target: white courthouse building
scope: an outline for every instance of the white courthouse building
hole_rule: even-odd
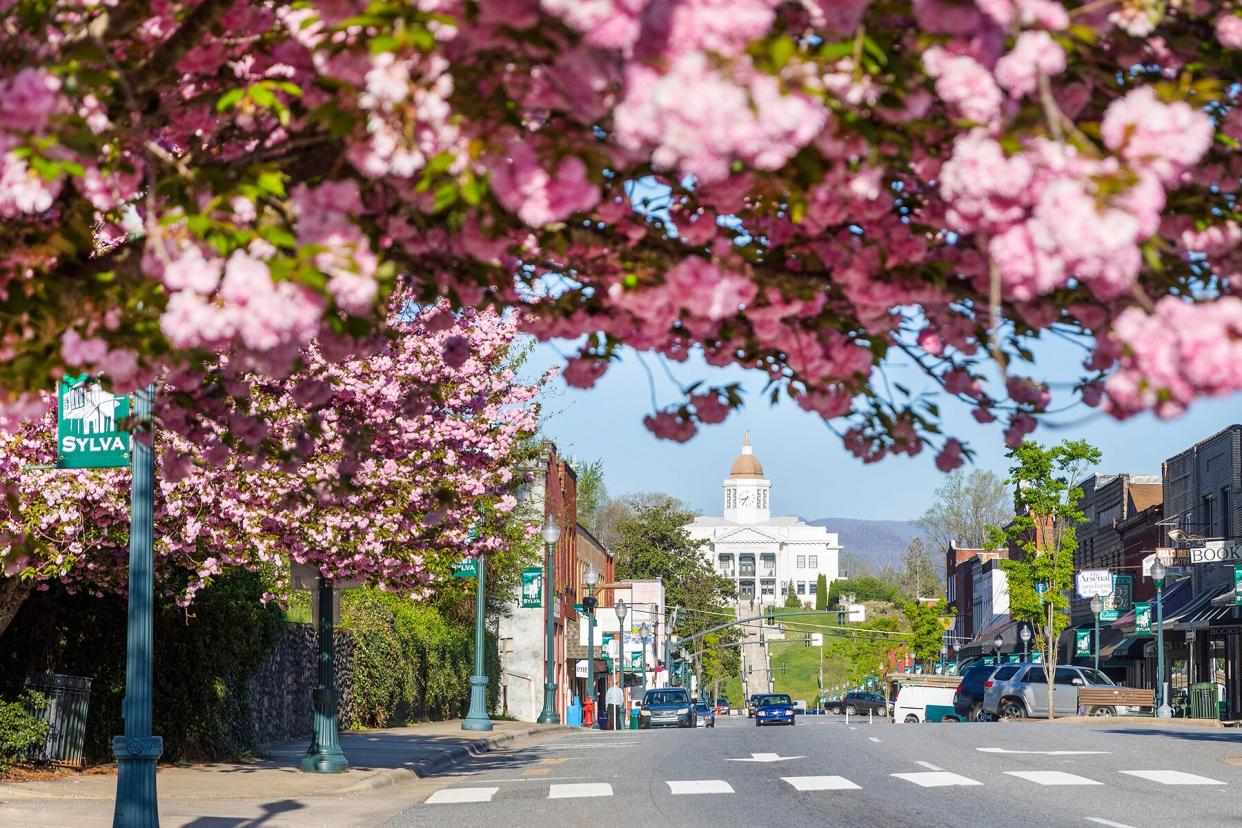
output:
[[[841,549],[837,535],[824,527],[808,525],[798,517],[772,517],[770,496],[772,487],[752,449],[747,432],[741,454],[733,462],[728,476],[723,483],[723,516],[699,516],[686,528],[692,539],[706,541],[700,550],[718,573],[734,580],[740,604],[783,604],[791,587],[801,602],[815,604],[818,575],[823,574],[828,584],[838,577],[838,560]]]

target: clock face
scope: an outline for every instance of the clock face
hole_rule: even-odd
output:
[[[750,494],[746,493],[742,493],[740,497],[740,504],[744,506],[749,505],[751,499]]]

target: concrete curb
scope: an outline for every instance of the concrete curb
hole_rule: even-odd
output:
[[[437,773],[449,767],[522,738],[537,735],[557,736],[578,731],[580,729],[561,725],[543,725],[519,730],[512,730],[475,739],[463,744],[444,749],[434,756],[413,762],[403,767],[385,769],[340,790],[338,794],[345,795],[370,792],[392,787]]]
[[[1012,724],[1030,723],[1035,724],[1082,724],[1116,726],[1128,726],[1155,729],[1224,729],[1223,723],[1218,720],[1210,719],[1161,719],[1143,716],[1066,716],[1053,719],[1027,718],[1016,720],[1000,720]]]

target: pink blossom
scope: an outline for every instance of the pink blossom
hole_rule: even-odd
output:
[[[1028,413],[1020,411],[1011,415],[1008,428],[1004,432],[1005,443],[1012,448],[1021,445],[1026,435],[1034,431],[1037,426],[1036,420]]]
[[[944,350],[944,343],[935,329],[931,327],[925,327],[919,333],[917,337],[917,343],[924,351],[933,356],[939,356],[943,354]]]
[[[1002,100],[1002,95],[993,78],[986,68],[973,58],[965,55],[954,55],[939,47],[934,47],[923,53],[923,63],[928,73],[936,79],[935,88],[937,94],[957,116],[984,125],[991,124],[999,117]]]
[[[572,387],[583,388],[589,388],[593,386],[608,368],[608,360],[591,357],[576,357],[569,360],[563,374],[566,383]]]
[[[661,411],[654,415],[647,415],[644,419],[644,424],[656,437],[680,443],[687,442],[697,432],[697,428],[693,421],[683,418],[671,411]]]
[[[585,163],[577,156],[569,156],[560,161],[551,175],[544,170],[532,148],[527,143],[511,143],[504,158],[495,159],[491,167],[493,187],[497,198],[504,207],[515,214],[531,227],[539,227],[566,219],[574,213],[588,210],[599,201],[600,189],[589,180]]]
[[[1217,39],[1224,46],[1231,49],[1242,49],[1242,17],[1238,16],[1236,12],[1229,11],[1218,16],[1214,26]]]
[[[936,467],[943,472],[949,472],[963,465],[964,460],[962,456],[963,444],[955,438],[949,438],[935,458]]]
[[[27,67],[22,69],[5,83],[0,84],[0,101],[4,115],[3,128],[33,132],[41,132],[47,124],[49,117],[61,107],[62,99],[59,93],[61,82],[56,76],[44,70]]]
[[[214,258],[208,259],[204,257],[201,250],[195,246],[188,246],[181,251],[180,255],[164,268],[163,279],[165,285],[174,290],[189,290],[206,295],[212,293],[219,284],[223,269],[223,262]]]
[[[108,349],[106,341],[98,337],[92,337],[84,339],[73,329],[69,329],[61,336],[61,356],[68,365],[77,367],[94,365],[100,362],[106,354]]]
[[[1211,146],[1214,133],[1212,122],[1206,114],[1181,101],[1168,104],[1161,102],[1152,86],[1141,86],[1109,105],[1100,126],[1101,136],[1107,146],[1128,161],[1154,172],[1165,185],[1172,183],[1187,169],[1199,161]]]
[[[1036,383],[1029,378],[1010,376],[1006,382],[1006,388],[1012,400],[1017,403],[1031,406],[1040,410],[1045,409],[1051,400],[1050,394],[1047,387]]]
[[[460,369],[471,356],[471,346],[469,340],[463,335],[454,335],[447,338],[444,342],[442,354],[445,364],[454,369]]]
[[[627,51],[637,42],[641,29],[641,14],[648,0],[540,0],[544,10],[563,19],[567,25],[583,34],[589,43],[605,48]]]
[[[690,396],[690,402],[694,407],[696,415],[699,421],[706,424],[718,424],[724,421],[732,409],[726,402],[721,401],[720,397],[714,392]]]
[[[1022,98],[1037,91],[1040,76],[1049,77],[1059,74],[1067,68],[1065,54],[1061,46],[1045,31],[1026,31],[1019,36],[1013,49],[998,61],[995,72],[996,81],[1014,98]]]
[[[25,214],[38,214],[49,210],[62,189],[63,177],[49,181],[44,179],[27,166],[26,161],[11,152],[7,152],[3,133],[0,133],[0,218],[10,218]]]

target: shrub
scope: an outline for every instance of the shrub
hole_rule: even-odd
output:
[[[49,705],[49,700],[44,696],[33,691],[24,691],[15,702],[0,701],[0,770],[6,769],[10,763],[24,760],[32,749],[43,744],[50,729],[49,723],[39,718],[36,712]]]

